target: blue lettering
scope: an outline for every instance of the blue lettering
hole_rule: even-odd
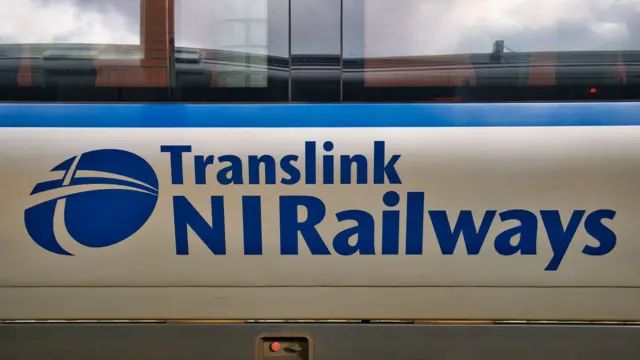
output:
[[[334,155],[323,155],[323,184],[334,184]],[[326,141],[323,146],[324,150],[328,152],[332,151],[334,147],[333,143],[329,141]]]
[[[423,192],[408,192],[407,197],[406,232],[406,255],[421,255],[423,252],[424,218],[425,206],[425,196]]]
[[[266,155],[260,156],[249,156],[249,184],[260,184],[260,165],[264,163],[265,171],[265,184],[276,184],[276,164],[275,160],[272,156]]]
[[[222,168],[218,170],[216,175],[219,185],[244,184],[246,180],[248,184],[255,185],[263,184],[272,185],[278,184],[278,159],[272,155],[247,155],[248,164],[245,169],[244,160],[236,155],[226,155],[216,156],[212,155],[194,155],[195,184],[202,185],[207,183],[207,170],[209,166],[215,165],[216,159]],[[328,185],[337,183],[344,184],[356,184],[363,185],[369,183],[369,160],[364,154],[344,155],[335,155],[331,153],[335,147],[332,141],[324,141],[323,148],[326,153],[322,155],[321,183]],[[375,141],[373,152],[373,184],[403,184],[396,168],[401,155],[394,154],[387,159],[385,141]],[[184,179],[183,154],[192,152],[192,146],[182,145],[180,146],[161,146],[161,151],[170,154],[172,185],[183,185]],[[313,185],[318,183],[317,150],[315,141],[306,141],[304,151],[304,172],[305,184]],[[279,168],[284,172],[284,176],[279,179],[279,183],[289,185],[299,183],[303,175],[295,163],[299,160],[299,156],[294,154],[288,154],[279,159]],[[245,179],[244,171],[248,171],[248,179]]]
[[[194,156],[195,184],[206,184],[206,168],[214,163],[214,156],[212,155],[205,157],[200,155]]]
[[[375,229],[375,224],[373,216],[368,212],[360,210],[348,210],[336,213],[336,217],[339,222],[351,220],[356,222],[356,225],[342,231],[335,236],[333,240],[333,246],[335,250],[339,255],[348,256],[357,253],[361,255],[375,255],[375,239],[374,235]],[[354,236],[358,236],[356,242],[353,246],[349,243],[349,239]]]
[[[616,235],[612,230],[601,222],[606,219],[613,220],[616,215],[616,212],[612,210],[601,209],[593,212],[586,217],[584,225],[586,232],[599,242],[599,246],[595,247],[588,245],[586,245],[581,253],[592,256],[600,256],[608,254],[615,248],[617,241]]]
[[[226,249],[224,211],[224,201],[222,196],[211,196],[212,225],[210,226],[207,222],[193,206],[184,196],[173,196],[174,214],[174,226],[176,241],[176,251],[178,255],[189,255],[188,238],[188,228],[191,228],[210,250],[214,255],[226,255]]]
[[[374,144],[374,184],[385,184],[385,177],[388,179],[390,184],[400,184],[402,183],[395,167],[396,163],[400,159],[401,155],[393,155],[390,160],[386,163],[385,148],[385,141],[376,141]]]
[[[467,251],[468,255],[478,255],[482,247],[496,213],[495,210],[486,211],[484,215],[479,229],[477,231],[474,221],[472,212],[468,210],[461,210],[453,230],[451,228],[446,211],[430,211],[428,212],[432,222],[435,233],[443,255],[452,255],[457,245],[458,238],[462,235]]]
[[[367,184],[368,180],[368,162],[365,156],[360,154],[352,156],[346,155],[341,155],[340,160],[340,184],[352,184],[352,165],[356,163],[356,180],[357,184]]]
[[[243,184],[243,176],[242,161],[239,157],[232,155],[226,155],[218,157],[219,163],[228,162],[230,165],[222,169],[218,172],[217,177],[218,182],[222,185],[239,184]]]
[[[399,224],[400,212],[396,210],[384,210],[382,216],[382,255],[399,255],[399,230],[400,226]],[[396,192],[391,191],[384,194],[383,198],[383,202],[387,207],[396,207],[400,201],[400,195]]]
[[[316,226],[321,223],[325,216],[326,212],[326,208],[324,204],[320,199],[310,196],[280,196],[280,211],[281,255],[298,255],[298,234],[299,232],[313,255],[330,255],[331,253],[318,232]],[[307,219],[301,223],[298,218],[298,209],[299,205],[307,209]]]
[[[502,255],[507,256],[513,255],[519,252],[523,255],[535,255],[537,252],[537,238],[538,220],[536,215],[530,211],[522,210],[511,210],[502,212],[499,216],[502,222],[512,220],[519,221],[520,225],[511,228],[504,231],[497,236],[495,240],[494,246],[497,252]],[[511,239],[516,236],[520,236],[517,244],[512,244]]]
[[[161,148],[161,152],[168,152],[170,155],[170,164],[171,172],[172,184],[177,185],[183,184],[183,172],[182,153],[190,153],[192,150],[191,146],[180,146],[162,145]]]
[[[577,210],[573,212],[566,228],[563,226],[559,211],[555,210],[543,210],[540,211],[545,229],[553,251],[553,255],[551,260],[545,269],[548,271],[553,271],[557,270],[564,257],[569,246],[572,240],[575,235],[585,213],[585,210]]]
[[[193,155],[195,185],[207,184],[207,169],[220,185],[240,185],[246,183],[256,185],[293,185],[301,183],[303,176],[305,184],[368,184],[372,175],[374,184],[403,184],[396,168],[402,155],[386,153],[385,141],[374,141],[372,159],[362,154],[345,155],[333,154],[335,145],[332,141],[324,141],[319,154],[314,141],[305,141],[304,156],[285,154],[279,159],[272,155],[250,155],[245,159],[235,155]],[[608,222],[615,219],[616,210],[600,209],[587,214],[585,210],[574,210],[565,226],[558,210],[540,210],[541,220],[553,254],[545,268],[546,272],[558,270],[583,220],[586,233],[596,241],[584,246],[582,253],[589,256],[603,256],[613,251],[617,244],[617,237]],[[282,255],[298,255],[301,237],[312,255],[331,255],[331,250],[317,229],[325,218],[327,209],[322,199],[312,196],[292,195],[279,197],[280,223],[280,251]],[[173,196],[176,249],[178,255],[189,255],[188,228],[216,255],[224,255],[226,250],[224,197],[211,195],[211,221],[205,220],[185,196]],[[472,210],[461,210],[456,219],[449,219],[447,210],[429,210],[428,214],[442,255],[453,255],[461,236],[468,255],[479,255],[498,212],[494,210],[484,211],[477,227]],[[502,256],[525,255],[537,255],[539,220],[534,212],[522,209],[512,209],[499,212],[500,222],[516,221],[497,235],[494,242],[495,251]],[[332,244],[336,253],[343,256],[376,254],[375,234],[377,225],[371,212],[351,208],[334,214],[339,223],[350,221],[355,223],[335,234]],[[388,191],[382,196],[381,237],[381,255],[400,255],[400,240],[401,196],[395,191]],[[406,255],[420,255],[424,253],[425,197],[424,192],[407,192],[405,234]],[[245,255],[263,255],[262,201],[260,196],[242,196],[242,222]],[[184,154],[192,152],[192,145],[162,145],[160,151],[170,155],[171,184],[184,185]],[[221,167],[214,170],[209,166],[216,166],[216,159]],[[321,156],[321,170],[316,166]],[[303,157],[304,169],[298,163]]]
[[[263,251],[262,246],[262,228],[261,205],[261,200],[260,196],[242,196],[242,214],[243,222],[244,244],[244,251],[245,255],[262,255]]]
[[[305,142],[305,184],[316,184],[316,143],[312,141],[313,142]]]
[[[298,156],[294,155],[286,155],[281,159],[280,164],[282,171],[286,173],[289,177],[289,179],[281,179],[281,183],[285,185],[293,185],[298,183],[301,178],[301,174],[298,168],[291,163],[298,161]]]

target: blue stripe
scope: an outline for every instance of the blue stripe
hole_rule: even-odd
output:
[[[640,126],[640,102],[619,102],[615,103],[537,103],[481,104],[331,104],[309,105],[298,104],[254,105],[140,104],[0,104],[0,127],[147,128],[236,128],[240,127],[257,128],[280,128],[285,127],[308,128],[347,127],[482,127],[559,126]]]

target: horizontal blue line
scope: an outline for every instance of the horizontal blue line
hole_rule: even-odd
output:
[[[138,104],[18,104],[8,103],[0,104],[0,127],[39,128],[202,128],[265,128],[402,127],[524,127],[575,126],[640,126],[640,102],[610,102],[606,103],[519,103],[497,104],[322,104],[312,105],[294,104],[260,105]]]

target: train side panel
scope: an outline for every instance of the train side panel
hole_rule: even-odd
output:
[[[639,244],[640,124],[637,104],[539,105],[391,105],[263,106],[120,105],[0,106],[1,239],[0,244],[0,319],[156,318],[277,319],[490,319],[636,320],[640,313]]]

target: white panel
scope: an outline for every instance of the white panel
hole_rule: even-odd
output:
[[[4,181],[0,193],[0,318],[86,316],[94,313],[106,317],[130,316],[129,311],[139,311],[142,317],[161,316],[164,308],[168,317],[224,317],[226,311],[234,317],[283,318],[292,301],[273,302],[262,312],[225,301],[205,305],[197,299],[201,291],[169,287],[202,287],[201,292],[226,298],[224,287],[241,288],[227,297],[240,304],[264,293],[300,298],[319,318],[344,318],[360,299],[376,299],[372,306],[360,307],[354,314],[368,318],[413,317],[480,318],[484,317],[561,318],[637,318],[640,280],[639,241],[640,127],[518,128],[220,129],[0,129],[0,175]],[[87,151],[112,148],[134,152],[154,168],[160,184],[157,207],[148,221],[136,234],[109,248],[86,248],[65,233],[64,213],[55,220],[61,246],[76,256],[63,256],[48,252],[35,244],[25,229],[24,210],[39,201],[40,196],[29,196],[35,184],[63,176],[48,172],[64,160]],[[385,141],[387,162],[394,154],[400,155],[396,168],[403,184],[327,185],[221,185],[216,182],[217,161],[207,169],[207,185],[194,185],[194,155],[236,155],[244,160],[244,182],[248,155],[270,154],[278,160],[291,153],[300,157],[297,166],[304,173],[304,141],[317,141],[318,176],[321,180],[322,142],[332,140],[335,154],[364,154],[369,162],[368,175],[372,180],[374,141]],[[423,255],[405,255],[406,192],[425,192],[424,210],[445,210],[452,222],[461,210],[472,210],[477,226],[486,210],[497,211],[479,255],[468,255],[461,238],[453,255],[443,255],[430,217],[425,211]],[[303,195],[318,197],[326,207],[326,217],[317,228],[332,255],[312,255],[300,236],[300,255],[281,255],[280,196]],[[211,196],[224,196],[227,255],[214,255],[195,234],[189,233],[189,255],[177,256],[172,197],[184,195],[210,224],[212,215]],[[333,236],[354,224],[337,222],[335,213],[355,208],[369,212],[375,221],[375,255],[338,255],[333,245]],[[537,215],[536,255],[498,255],[493,242],[499,234],[518,223],[500,221],[499,214],[512,209],[528,210]],[[557,271],[544,271],[554,255],[539,211],[559,210],[565,228],[574,211],[586,210]],[[261,196],[263,255],[244,255],[242,196]],[[584,246],[599,244],[585,228],[585,217],[599,209],[615,210],[615,219],[602,222],[617,235],[614,250],[599,257],[583,254]],[[399,255],[381,255],[383,195],[390,190],[400,194]],[[169,154],[160,152],[161,145],[191,145],[194,152],[184,155],[184,185],[172,185]],[[133,304],[144,301],[149,309],[123,310],[122,303],[102,308],[100,296],[113,297],[124,293]],[[161,287],[156,290],[60,289],[21,289],[16,287]],[[86,302],[75,311],[64,306],[76,296]],[[432,299],[472,306],[478,297],[478,311]],[[292,287],[285,290],[260,290],[252,287]],[[299,308],[288,313],[293,317],[305,317]],[[321,306],[345,302],[346,306]],[[278,179],[286,174],[278,169]]]

